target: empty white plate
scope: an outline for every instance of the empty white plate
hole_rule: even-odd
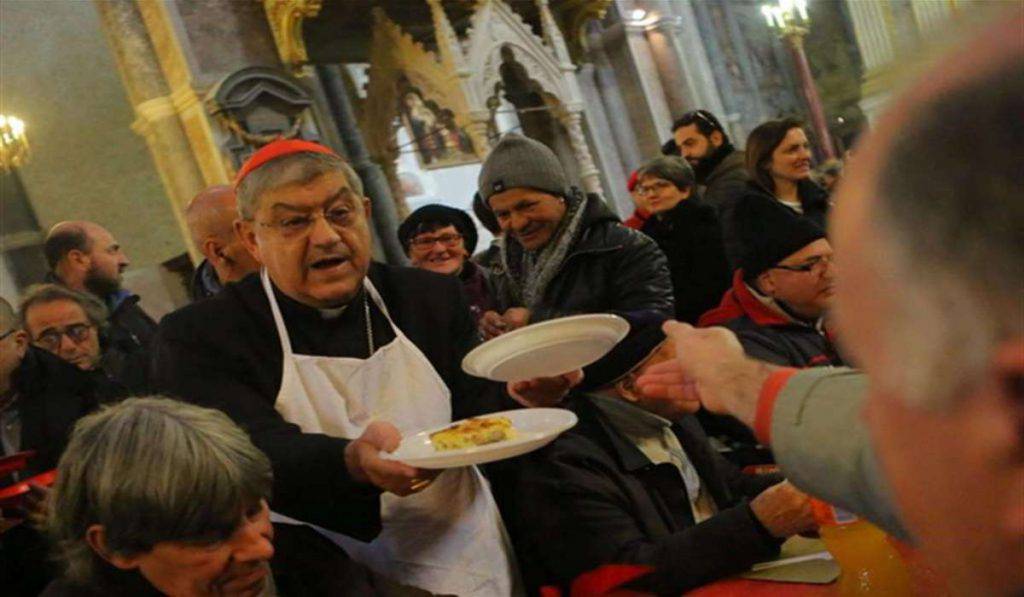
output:
[[[496,381],[519,381],[560,375],[579,369],[600,359],[628,334],[629,323],[619,316],[610,314],[588,314],[560,318],[529,325],[489,340],[467,354],[462,363],[463,370],[472,375]]]
[[[434,448],[430,441],[429,435],[450,426],[448,425],[420,432],[404,438],[396,451],[389,454],[382,454],[383,458],[395,460],[420,468],[435,469],[452,468],[486,463],[514,457],[539,449],[554,440],[558,435],[577,424],[577,416],[569,410],[554,408],[525,408],[483,415],[481,417],[508,417],[517,433],[514,439],[454,450],[439,451]]]

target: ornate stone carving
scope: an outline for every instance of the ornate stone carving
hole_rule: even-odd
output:
[[[470,27],[467,33],[470,76],[468,90],[470,105],[483,107],[487,97],[500,77],[498,66],[502,63],[501,48],[506,45],[514,49],[517,60],[526,68],[530,78],[539,83],[545,92],[563,101],[578,99],[572,96],[561,71],[561,65],[554,52],[539,39],[517,13],[499,0],[482,0],[472,18]]]
[[[602,190],[598,170],[591,155],[582,126],[582,112],[565,110],[558,117],[560,122],[567,132],[580,168],[580,177],[584,190],[590,193],[602,194]]]
[[[319,141],[319,134],[311,115],[313,102],[308,93],[285,73],[265,67],[249,67],[232,73],[219,82],[208,92],[206,102],[208,111],[220,126],[227,139],[223,146],[231,160],[236,170],[253,151],[277,137],[298,138]]]
[[[457,64],[463,60],[454,31],[448,26],[448,43],[438,42],[443,46],[442,55],[448,57],[439,60],[435,54],[427,50],[386,16],[383,10],[377,7],[374,11],[375,24],[370,59],[369,81],[367,85],[367,99],[360,128],[364,133],[369,151],[375,160],[384,160],[393,150],[394,124],[398,111],[398,89],[400,84],[416,89],[424,102],[432,102],[441,108],[452,111],[456,127],[464,129],[473,122]],[[474,151],[479,157],[486,153],[486,147],[479,146],[475,137],[471,134]],[[447,21],[442,12],[433,16],[443,25]],[[431,5],[434,11],[441,10],[440,3]]]
[[[303,68],[309,60],[302,32],[302,21],[306,18],[311,18],[318,15],[322,7],[323,0],[261,0],[263,4],[282,63],[297,75],[302,74]]]

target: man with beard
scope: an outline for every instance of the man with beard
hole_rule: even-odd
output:
[[[203,190],[190,201],[185,210],[185,216],[194,245],[204,256],[193,277],[191,291],[193,301],[213,296],[227,284],[237,281],[258,270],[258,264],[234,232],[234,222],[238,217],[234,189],[227,185],[214,185]]]
[[[723,228],[723,239],[727,255],[731,257],[738,255],[740,245],[731,226],[733,211],[739,198],[744,194],[749,175],[746,169],[744,152],[734,147],[718,119],[707,110],[695,110],[685,114],[673,123],[673,137],[681,156],[693,166],[698,184],[703,187],[703,200],[716,209]]]
[[[122,287],[122,273],[131,264],[121,246],[109,231],[97,224],[85,220],[57,223],[50,231],[45,241],[44,252],[51,271],[47,279],[76,291],[91,294],[104,303],[109,310],[107,360],[105,364],[110,374],[134,393],[145,393],[149,387],[150,347],[156,332],[156,323],[139,305],[139,297]]]

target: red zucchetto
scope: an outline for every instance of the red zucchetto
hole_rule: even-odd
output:
[[[298,139],[278,139],[269,143],[258,150],[243,164],[236,177],[234,184],[236,188],[249,173],[270,161],[291,154],[306,152],[320,153],[337,156],[336,152],[325,146],[314,142]]]

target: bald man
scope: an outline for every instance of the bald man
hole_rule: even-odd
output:
[[[248,251],[234,232],[234,222],[238,217],[236,200],[233,188],[227,185],[216,185],[204,189],[190,201],[185,210],[186,220],[194,245],[205,257],[197,268],[192,281],[192,299],[198,300],[215,295],[226,284],[237,281],[258,270],[259,264]]]
[[[27,468],[15,474],[18,478],[0,478],[0,488],[16,480],[23,480],[54,468],[75,422],[96,407],[107,395],[100,378],[30,344],[28,334],[22,330],[13,308],[6,300],[0,298],[0,457],[28,450],[35,450],[35,455],[29,459]],[[0,534],[0,576],[5,594],[18,595],[37,595],[52,577],[45,540],[32,525],[21,524]],[[2,516],[12,516],[6,509]]]
[[[46,279],[80,292],[91,294],[105,304],[109,311],[105,350],[107,354],[106,366],[109,374],[135,394],[149,393],[150,348],[158,325],[139,305],[139,297],[122,287],[122,275],[130,263],[121,246],[110,232],[96,223],[85,221],[71,221],[56,224],[48,233],[44,246],[44,253],[51,270]]]

